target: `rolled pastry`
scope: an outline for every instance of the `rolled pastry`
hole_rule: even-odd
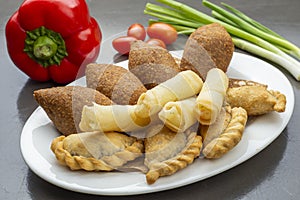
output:
[[[158,115],[160,119],[160,120],[164,122],[166,127],[167,127],[173,131],[178,132],[182,132],[197,122],[197,119],[195,114],[194,111],[196,101],[196,97],[191,97],[186,99],[174,102],[168,102],[162,109],[159,113]]]
[[[137,130],[142,128],[146,126],[150,123],[150,118],[140,118],[136,117],[134,111],[137,105],[116,105],[104,106],[94,103],[93,106],[84,106],[83,109],[80,123],[79,124],[80,129],[85,132],[90,131],[98,131],[107,132],[111,131],[128,132]]]
[[[141,95],[138,100],[137,105],[135,112],[136,116],[143,118],[148,118],[153,115],[158,113],[167,102],[180,100],[191,97],[199,93],[202,87],[203,83],[202,79],[194,72],[190,70],[182,71],[172,78],[164,82],[142,94]]]
[[[219,114],[221,110],[226,94],[227,88],[228,90],[228,85],[229,81],[227,75],[221,70],[217,68],[214,68],[209,71],[207,75],[206,80],[203,85],[202,89],[196,100],[196,109],[195,109],[198,119],[199,122],[204,125],[209,125],[215,122],[217,117]]]

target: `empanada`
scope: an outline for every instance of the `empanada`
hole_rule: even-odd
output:
[[[230,113],[230,116],[226,115],[220,115],[221,119],[220,120],[219,127],[215,127],[210,130],[210,127],[201,126],[201,128],[205,128],[207,130],[201,130],[204,140],[205,145],[202,152],[205,157],[211,159],[219,158],[221,157],[233,148],[238,144],[242,137],[244,129],[246,125],[247,119],[247,114],[246,110],[240,107],[235,107],[231,109],[227,107],[226,112]],[[213,136],[209,136],[209,134],[213,134]],[[214,127],[214,124],[210,125]],[[209,130],[212,133],[208,133]]]
[[[148,184],[153,184],[159,177],[171,175],[182,169],[186,167],[194,161],[194,159],[200,155],[202,144],[202,140],[201,136],[197,136],[196,132],[192,131],[180,132],[176,133],[171,131],[167,128],[163,127],[159,132],[154,134],[150,132],[144,143],[145,147],[145,164],[149,169],[146,175],[146,179]]]
[[[111,171],[117,169],[122,166],[129,161],[135,160],[137,158],[141,156],[144,150],[143,142],[133,137],[128,136],[124,134],[115,132],[104,133],[100,132],[83,132],[85,133],[72,134],[68,136],[62,136],[58,137],[53,140],[51,145],[51,149],[54,153],[58,161],[62,164],[68,166],[72,170],[78,170],[82,169],[88,171]]]
[[[243,107],[247,112],[249,116],[265,114],[272,111],[281,112],[285,112],[286,102],[286,96],[278,91],[270,90],[269,91],[266,85],[261,84],[253,82],[243,81],[239,81],[241,86],[237,86],[237,85],[229,87],[227,91],[226,97],[226,101],[233,107]]]

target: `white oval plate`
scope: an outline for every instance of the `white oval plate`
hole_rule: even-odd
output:
[[[265,148],[275,139],[279,136],[290,120],[294,106],[294,95],[292,87],[287,78],[277,69],[273,66],[259,59],[240,53],[235,53],[227,73],[229,77],[251,80],[266,84],[272,89],[277,90],[286,95],[287,100],[286,111],[282,113],[277,113],[273,112],[259,117],[247,125],[241,142],[232,150],[222,158],[215,160],[207,160],[200,158],[186,168],[171,176],[163,177],[157,180],[156,184],[150,185],[147,184],[144,174],[137,172],[96,172],[72,171],[58,163],[54,155],[50,149],[50,145],[53,139],[59,135],[42,108],[38,107],[32,114],[27,121],[23,129],[20,140],[21,150],[25,161],[33,172],[45,180],[53,184],[66,189],[78,192],[100,195],[129,195],[156,192],[171,189],[193,183],[207,178],[223,172],[247,160]],[[127,60],[117,64],[124,67],[127,67]],[[85,84],[84,79],[77,81],[77,84]],[[172,52],[179,57],[182,51],[178,52]]]

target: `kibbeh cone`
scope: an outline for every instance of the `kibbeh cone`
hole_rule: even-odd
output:
[[[180,68],[171,54],[165,49],[161,47],[150,45],[142,41],[136,41],[132,43],[130,52],[129,53],[129,60],[128,67],[130,71],[138,77],[148,90],[163,82],[173,77],[180,72]]]
[[[141,94],[147,91],[147,90],[138,78],[132,73],[128,70],[122,67],[111,64],[97,64],[89,64],[86,69],[86,81],[87,87],[92,88],[97,90],[111,99],[114,103],[122,105],[132,105],[136,104],[138,99]]]
[[[73,134],[79,132],[79,124],[81,117],[82,110],[84,105],[92,105],[92,101],[102,105],[111,105],[112,101],[107,97],[96,90],[89,88],[78,86],[61,86],[45,89],[41,89],[34,91],[34,97],[37,102],[44,110],[57,129],[64,135],[68,135]]]
[[[206,25],[199,28],[191,34],[186,43],[180,65],[180,70],[192,70],[196,72],[204,81],[208,71],[212,68],[216,67],[226,72],[233,55],[234,45],[231,37],[228,33],[224,27],[217,23],[211,23],[213,24]]]

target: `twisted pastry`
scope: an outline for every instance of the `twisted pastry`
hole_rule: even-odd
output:
[[[203,155],[207,158],[219,158],[236,146],[238,144],[242,137],[243,133],[247,120],[247,114],[246,110],[240,107],[238,108],[236,107],[231,110],[232,115],[231,120],[228,125],[226,129],[221,134],[206,145],[203,150]]]
[[[142,141],[130,138],[130,142],[126,141],[129,144],[124,144],[125,149],[119,148],[121,149],[113,150],[109,149],[107,152],[113,151],[113,152],[98,158],[93,157],[92,152],[85,144],[84,141],[81,141],[76,144],[76,147],[72,146],[68,147],[67,141],[65,136],[60,136],[53,140],[51,145],[51,149],[54,153],[57,159],[62,165],[66,165],[72,170],[78,170],[82,169],[88,171],[111,171],[117,169],[122,166],[129,161],[135,160],[136,158],[141,156],[144,148]],[[74,136],[81,135],[79,134],[74,134]],[[119,132],[115,134],[120,134]],[[74,150],[73,152],[72,147]]]
[[[193,162],[195,158],[199,156],[202,146],[202,137],[197,135],[195,132],[189,132],[191,133],[187,133],[187,142],[185,146],[182,150],[182,151],[173,157],[161,162],[151,162],[147,163],[147,162],[144,164],[148,165],[149,170],[146,175],[146,179],[148,184],[153,184],[159,177],[171,175],[182,169],[186,167]]]

